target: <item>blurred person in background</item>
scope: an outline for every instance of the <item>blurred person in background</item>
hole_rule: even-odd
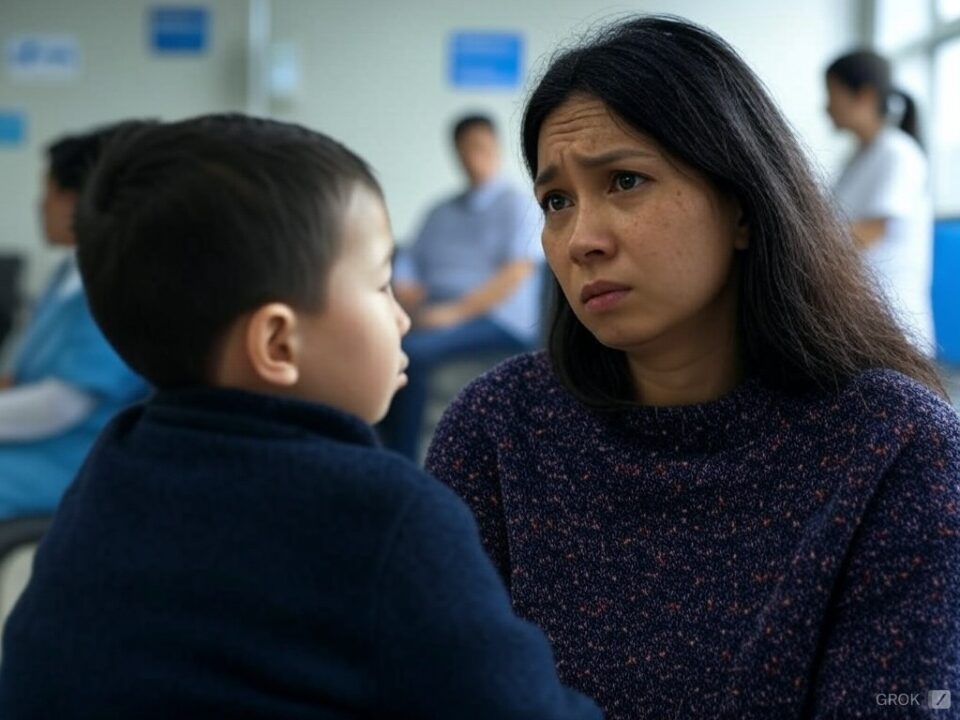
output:
[[[834,187],[837,204],[851,223],[853,237],[912,340],[930,356],[936,354],[931,295],[933,239],[933,211],[927,160],[919,142],[917,110],[913,98],[892,86],[890,62],[873,51],[860,50],[839,57],[826,69],[827,111],[836,127],[854,134],[859,146],[844,168]]]
[[[101,428],[118,410],[146,395],[147,388],[143,381],[127,367],[108,344],[91,317],[76,264],[73,219],[77,199],[106,143],[118,125],[60,138],[47,148],[47,169],[40,208],[44,235],[50,245],[67,249],[69,253],[56,268],[32,312],[32,316],[14,353],[9,372],[0,382],[0,518],[52,512]]]
[[[413,329],[403,340],[404,349],[410,360],[408,385],[396,395],[388,416],[378,427],[385,445],[416,461],[419,457],[419,443],[431,372],[440,365],[462,358],[488,354],[510,354],[532,349],[539,337],[541,251],[538,236],[542,216],[528,194],[510,184],[501,174],[501,149],[493,121],[485,115],[469,115],[457,120],[451,135],[468,187],[431,208],[412,246],[398,255],[394,293],[413,321]]]

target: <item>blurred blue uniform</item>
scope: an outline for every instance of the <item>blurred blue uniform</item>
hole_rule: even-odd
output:
[[[147,392],[146,383],[123,363],[103,336],[91,316],[82,287],[78,280],[75,261],[72,256],[61,264],[35,308],[34,316],[16,353],[12,368],[14,386],[22,386],[54,378],[89,395],[93,400],[92,409],[78,422],[61,433],[32,440],[0,441],[0,517],[52,511],[75,474],[102,427],[120,409],[144,397]]]

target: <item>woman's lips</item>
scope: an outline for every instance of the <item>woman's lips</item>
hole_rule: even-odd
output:
[[[617,305],[628,292],[628,290],[616,290],[592,296],[585,304],[586,309],[592,311],[597,312],[610,309]]]
[[[629,287],[622,284],[609,281],[600,280],[589,283],[582,288],[581,295],[581,301],[588,311],[602,311],[610,309],[617,305],[626,295],[630,291]]]

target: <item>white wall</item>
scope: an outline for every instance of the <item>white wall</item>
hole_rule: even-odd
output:
[[[31,259],[26,288],[35,293],[55,257],[43,247],[36,210],[44,165],[43,148],[61,133],[85,130],[91,126],[130,117],[173,118],[202,112],[243,109],[246,101],[246,67],[247,21],[245,0],[207,0],[213,23],[209,52],[198,58],[153,56],[147,42],[147,9],[158,3],[147,0],[0,0],[0,51],[4,51],[10,37],[35,33],[67,33],[77,37],[82,51],[81,71],[73,81],[16,82],[5,67],[0,67],[0,108],[24,111],[27,117],[28,142],[15,148],[0,146],[0,252],[23,251]]]
[[[467,3],[441,0],[272,0],[271,38],[293,47],[300,63],[301,85],[296,98],[272,104],[271,114],[323,130],[345,142],[370,160],[384,185],[397,237],[406,240],[415,230],[426,204],[461,184],[448,139],[450,121],[464,111],[482,109],[498,118],[508,144],[508,172],[525,183],[516,137],[526,88],[515,91],[478,92],[451,88],[446,77],[447,43],[452,30],[505,30],[522,32],[526,42],[526,66],[535,74],[551,51],[592,26],[631,12],[672,12],[712,27],[737,47],[768,85],[810,149],[829,171],[836,167],[847,145],[834,135],[823,112],[822,71],[826,63],[856,40],[856,0],[644,0],[613,4],[599,0],[487,0]],[[39,31],[76,33],[84,53],[84,71],[76,81],[64,84],[21,85],[0,74],[0,108],[21,108],[29,114],[30,141],[20,149],[0,149],[0,252],[13,247],[31,251],[34,261],[28,287],[35,291],[50,262],[37,231],[35,205],[44,144],[56,134],[131,115],[171,118],[209,111],[245,108],[248,0],[206,0],[213,19],[211,51],[198,59],[156,58],[146,48],[145,11],[157,2],[146,0],[1,0],[0,5],[0,44],[13,34]]]
[[[570,42],[589,27],[632,12],[668,12],[693,19],[716,30],[738,48],[766,82],[809,147],[832,169],[844,144],[833,135],[823,111],[822,71],[829,59],[852,44],[856,36],[855,2],[775,0],[645,0],[613,4],[599,0],[490,0],[461,4],[434,0],[324,0],[274,0],[273,38],[294,44],[302,64],[302,93],[295,102],[274,105],[276,116],[319,127],[348,143],[371,161],[384,184],[396,234],[403,241],[415,232],[425,206],[435,197],[457,187],[460,180],[448,140],[451,119],[472,108],[488,109],[499,119],[509,144],[510,172],[525,183],[517,138],[525,89],[515,92],[478,92],[452,89],[445,76],[448,37],[453,29],[499,29],[523,31],[527,44],[527,59],[534,78],[558,43]]]

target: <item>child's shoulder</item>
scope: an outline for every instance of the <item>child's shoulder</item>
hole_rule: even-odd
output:
[[[332,468],[342,482],[347,482],[358,488],[359,492],[372,500],[378,499],[389,507],[398,508],[409,502],[418,502],[429,496],[440,503],[459,499],[446,486],[418,465],[396,452],[380,447],[345,446],[339,454],[338,462],[334,463]],[[328,473],[332,464],[327,462]]]
[[[377,503],[389,509],[397,527],[419,527],[430,536],[440,536],[454,528],[468,529],[473,522],[473,517],[463,500],[450,488],[435,477],[408,459],[392,451],[378,448],[368,449],[364,476],[355,478],[354,482]]]

